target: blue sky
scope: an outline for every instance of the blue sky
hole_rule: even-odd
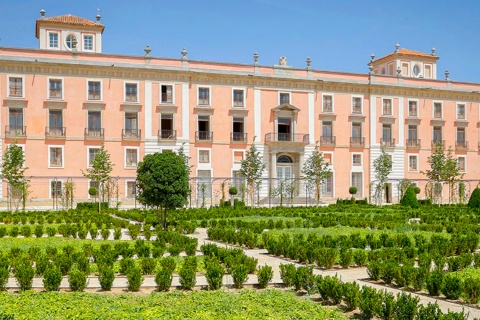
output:
[[[443,79],[444,70],[449,69],[451,79],[455,81],[480,82],[480,39],[479,27],[480,1],[416,0],[391,1],[387,0],[217,0],[178,0],[174,1],[154,0],[0,0],[0,46],[37,48],[35,33],[35,20],[40,17],[39,10],[44,8],[47,17],[71,13],[94,21],[97,7],[101,9],[102,22],[106,27],[103,36],[103,52],[133,55],[143,55],[145,46],[150,45],[153,56],[179,58],[183,46],[189,51],[189,59],[243,63],[252,63],[255,50],[259,55],[259,63],[266,65],[277,64],[280,56],[286,56],[290,65],[301,68],[306,66],[305,59],[310,55],[314,69],[367,73],[367,65],[372,53],[379,57],[394,51],[397,42],[404,48],[428,52],[434,47],[441,58],[438,63],[438,77]]]

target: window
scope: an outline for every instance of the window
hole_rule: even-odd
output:
[[[136,182],[134,181],[127,181],[126,184],[126,198],[133,199],[136,197]]]
[[[402,75],[406,77],[409,76],[409,71],[408,73],[409,67],[408,63],[402,63]]]
[[[60,198],[62,195],[62,181],[59,181],[54,180],[50,181],[50,197],[53,198]]]
[[[244,118],[242,117],[235,117],[234,116],[233,121],[232,141],[245,141],[246,139],[244,132]]]
[[[385,143],[391,140],[392,138],[392,129],[390,124],[383,124],[382,129],[382,137]]]
[[[425,69],[424,79],[425,78],[431,78],[432,76],[431,67],[430,65],[426,65],[424,69]]]
[[[49,32],[49,48],[56,49],[60,48],[59,47],[59,40],[58,42],[59,34],[56,32]]]
[[[463,127],[458,127],[457,129],[456,138],[457,144],[460,143],[465,143],[466,139],[465,128]]]
[[[198,105],[210,105],[210,88],[206,87],[199,87],[198,90]]]
[[[466,157],[462,156],[459,156],[457,159],[457,166],[460,171],[461,172],[465,172],[466,170]]]
[[[442,103],[435,102],[433,108],[433,117],[436,118],[442,118]]]
[[[233,92],[233,107],[243,107],[245,106],[244,101],[244,90],[238,89],[234,89]]]
[[[465,104],[457,104],[457,120],[464,120],[466,119]]]
[[[83,38],[83,50],[86,51],[93,51],[93,35],[84,35]]]
[[[136,83],[125,83],[125,101],[130,102],[138,102],[137,91],[138,84]]]
[[[139,137],[138,126],[138,113],[136,112],[126,112],[125,115],[125,136],[138,138]]]
[[[63,148],[59,147],[50,147],[49,150],[49,167],[52,168],[59,168],[63,167]]]
[[[23,78],[21,77],[9,77],[9,97],[23,97]]]
[[[324,179],[322,186],[322,195],[326,197],[333,197],[333,174],[328,177],[329,178]]]
[[[60,79],[49,79],[49,93],[48,95],[49,99],[62,99],[63,96],[62,91],[62,80]]]
[[[89,136],[94,135],[101,136],[102,132],[101,127],[101,111],[88,111],[88,132]]]
[[[169,104],[173,103],[173,85],[161,85],[161,103]]]
[[[173,118],[173,114],[169,114],[163,113],[161,114],[160,127],[161,127],[160,134],[160,138],[163,139],[175,139],[176,137],[176,133],[174,129]]]
[[[323,98],[323,112],[333,112],[333,97],[330,95],[324,95]]]
[[[352,138],[359,139],[362,137],[361,123],[352,123]]]
[[[129,148],[125,150],[125,166],[128,167],[137,167],[138,159],[138,149],[135,149]]]
[[[417,125],[408,125],[408,137],[407,146],[419,146],[418,141],[417,129]]]
[[[49,134],[52,135],[52,134],[57,135],[63,135],[63,114],[62,110],[56,109],[49,109]]]
[[[418,161],[418,157],[415,155],[409,155],[409,171],[418,171],[417,163]]]
[[[95,158],[95,156],[100,150],[100,148],[88,148],[88,166],[91,167]]]
[[[332,121],[322,121],[322,143],[333,143],[333,126]]]
[[[417,101],[409,101],[408,104],[408,116],[411,117],[416,117],[418,116]]]
[[[392,100],[390,99],[383,99],[383,110],[382,108],[383,115],[392,115]]]
[[[212,136],[210,130],[210,117],[207,115],[199,115],[198,118],[198,132],[197,139],[200,140],[211,140]]]
[[[352,157],[352,165],[355,166],[361,166],[362,164],[362,155],[360,154],[353,154]]]
[[[88,81],[88,100],[101,100],[101,82],[99,81]]]
[[[352,172],[351,175],[352,182],[351,185],[356,187],[357,188],[357,192],[355,195],[355,197],[362,197],[363,193],[363,174],[360,172]]]
[[[232,186],[236,187],[239,193],[241,192],[241,188],[245,185],[245,179],[244,177],[239,170],[234,170],[232,173]]]
[[[197,173],[197,198],[207,198],[211,197],[211,171],[209,170],[198,170]]]
[[[353,97],[352,100],[352,113],[357,114],[361,114],[362,112],[362,98],[358,97]]]
[[[10,129],[17,130],[22,130],[23,133],[23,109],[21,108],[9,108],[9,123]]]
[[[442,142],[442,127],[440,126],[434,126],[433,129],[433,143]]]
[[[280,92],[279,95],[280,105],[285,104],[290,104],[290,93]]]
[[[199,150],[199,163],[210,163],[210,151],[208,150]]]
[[[234,151],[234,156],[233,154],[234,159],[234,163],[241,163],[243,161],[244,153],[243,151]]]
[[[76,36],[74,34],[70,34],[68,35],[67,36],[65,42],[67,48],[71,50],[74,49],[76,49],[78,41],[77,40]]]
[[[415,64],[413,68],[413,74],[416,78],[417,77],[420,75],[420,66],[417,64]]]

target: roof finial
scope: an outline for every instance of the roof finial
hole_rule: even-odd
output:
[[[98,7],[97,9],[97,13],[96,17],[97,23],[100,23],[101,16],[100,13],[101,11]]]
[[[253,59],[254,57],[254,64],[257,65],[258,63],[259,56],[257,52],[254,52]]]
[[[398,43],[395,45],[396,50],[395,51],[395,52],[399,52],[400,46]]]
[[[371,55],[371,59],[370,63],[374,61],[375,58],[375,54],[372,53]]]
[[[150,54],[151,50],[148,44],[144,50],[145,52],[145,57],[150,57]]]
[[[307,65],[307,69],[310,70],[311,68],[311,58],[308,56],[306,60]]]
[[[186,49],[184,47],[183,50],[181,52],[182,56],[182,60],[188,60],[188,56],[187,55],[188,53]]]
[[[436,48],[432,48],[431,51],[431,55],[434,56],[436,55]]]
[[[445,73],[445,80],[448,81],[450,80],[449,75],[450,74],[449,70],[446,70]]]
[[[45,10],[43,9],[40,10],[41,18],[41,19],[45,19]]]

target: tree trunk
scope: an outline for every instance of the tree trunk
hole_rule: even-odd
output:
[[[167,229],[167,208],[165,208],[164,211],[163,222],[165,232]]]

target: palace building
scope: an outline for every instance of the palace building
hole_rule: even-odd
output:
[[[89,198],[88,188],[91,183],[82,175],[103,143],[115,165],[112,174],[116,181],[114,197],[124,203],[134,203],[136,166],[146,154],[176,151],[183,145],[192,166],[192,197],[198,202],[200,190],[209,202],[217,203],[222,196],[222,185],[241,185],[240,164],[251,144],[255,144],[266,166],[257,197],[264,203],[281,180],[291,181],[297,201],[304,204],[311,197],[301,177],[301,168],[317,144],[332,168],[332,176],[325,181],[322,198],[327,202],[348,197],[349,186],[357,186],[357,198],[370,197],[370,184],[375,181],[373,164],[383,145],[394,163],[384,195],[385,202],[398,202],[398,187],[401,179],[408,179],[422,188],[421,197],[428,182],[422,172],[429,168],[427,161],[437,141],[452,150],[464,175],[463,180],[473,187],[478,184],[480,165],[479,145],[480,103],[480,84],[451,81],[448,72],[439,74],[436,63],[439,58],[433,48],[430,54],[404,49],[397,45],[392,53],[379,58],[372,56],[365,74],[314,70],[309,57],[304,68],[289,66],[285,57],[281,57],[277,66],[261,65],[259,56],[255,53],[251,65],[190,60],[184,48],[176,59],[155,57],[148,46],[141,57],[102,53],[103,25],[99,16],[93,21],[71,15],[47,17],[42,9],[35,31],[39,49],[0,47],[0,98],[2,102],[0,117],[0,143],[3,151],[14,140],[24,149],[31,185],[29,198],[40,203],[51,203],[60,197],[63,186],[69,181],[75,183],[75,196],[79,202]],[[7,187],[3,182],[1,193],[3,199],[7,198]],[[448,190],[444,187],[439,196],[448,197]]]

